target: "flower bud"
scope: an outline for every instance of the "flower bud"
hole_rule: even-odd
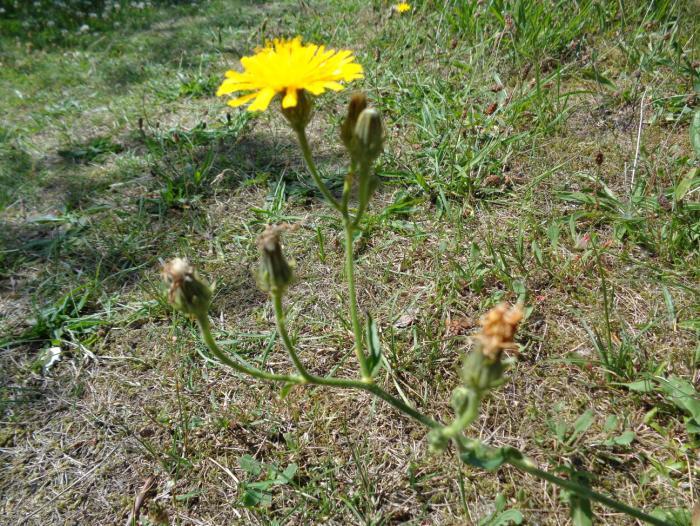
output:
[[[259,284],[262,289],[273,294],[278,293],[283,293],[292,280],[292,271],[283,254],[280,239],[280,234],[284,228],[277,226],[269,225],[259,239],[259,246],[261,253],[261,264],[259,272]]]
[[[313,107],[313,103],[311,97],[307,94],[305,90],[297,90],[297,102],[295,106],[287,107],[285,108],[282,104],[282,113],[290,124],[294,130],[304,130],[310,121]]]
[[[349,103],[346,117],[341,126],[340,136],[342,141],[348,150],[351,151],[353,146],[354,131],[360,114],[363,110],[367,108],[368,103],[365,94],[360,92],[353,94]]]
[[[489,389],[499,386],[503,381],[503,373],[505,369],[500,359],[493,361],[489,359],[482,353],[480,349],[476,349],[470,353],[465,357],[461,375],[465,386],[474,391],[479,392],[483,392]]]
[[[194,317],[198,318],[207,317],[212,295],[212,289],[207,281],[199,276],[193,266],[185,259],[175,258],[164,265],[162,272],[163,280],[169,285],[168,300],[175,309]]]
[[[355,135],[358,157],[361,162],[369,164],[373,162],[381,153],[383,149],[384,135],[384,130],[380,114],[375,108],[365,108],[359,115],[355,128]]]

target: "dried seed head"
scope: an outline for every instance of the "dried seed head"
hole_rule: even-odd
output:
[[[478,346],[466,356],[462,370],[462,377],[465,387],[476,392],[482,392],[496,387],[502,383],[505,366],[501,360],[502,350],[516,348],[513,339],[518,325],[524,316],[520,305],[510,308],[505,304],[501,304],[489,311],[480,321],[482,329],[475,337]]]
[[[499,359],[503,349],[513,349],[515,346],[513,339],[518,326],[523,317],[522,307],[518,305],[511,307],[504,303],[490,310],[480,321],[482,328],[481,332],[476,335],[482,346],[482,354],[493,361]]]
[[[286,226],[269,225],[260,237],[258,243],[261,253],[261,264],[259,274],[259,284],[262,289],[268,292],[275,293],[283,293],[292,280],[292,270],[285,258],[283,254],[280,240],[280,236],[282,232],[290,228]]]
[[[168,300],[174,308],[184,313],[198,318],[207,316],[212,294],[212,290],[208,282],[199,276],[194,268],[186,259],[176,258],[169,261],[163,266],[162,273],[163,279],[169,287],[168,294]]]

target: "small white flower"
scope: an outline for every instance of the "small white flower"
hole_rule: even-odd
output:
[[[89,31],[90,27],[86,24],[83,24],[79,29],[79,33],[83,33]]]

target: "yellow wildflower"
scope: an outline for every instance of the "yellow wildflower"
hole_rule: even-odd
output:
[[[404,2],[399,3],[394,5],[394,9],[399,13],[403,13],[411,10],[411,5],[405,2]]]
[[[304,90],[313,95],[320,95],[327,89],[339,91],[345,88],[339,81],[349,82],[363,77],[362,65],[356,63],[353,53],[348,50],[331,50],[315,44],[302,44],[301,36],[290,40],[277,39],[258,50],[255,55],[241,58],[244,72],[226,71],[226,78],[217,91],[217,96],[226,95],[241,91],[251,92],[228,101],[229,105],[236,107],[254,101],[248,107],[248,111],[264,111],[277,93],[283,94],[282,108],[296,108],[300,90]]]

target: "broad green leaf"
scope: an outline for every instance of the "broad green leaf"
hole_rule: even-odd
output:
[[[292,480],[298,469],[297,464],[291,462],[280,475],[277,479],[282,481],[282,483],[288,483]]]
[[[254,477],[259,476],[262,471],[262,467],[260,463],[249,454],[242,455],[239,460],[239,465],[245,472]]]
[[[196,498],[202,493],[201,490],[193,490],[189,492],[184,494],[176,495],[175,498],[176,501],[188,501]]]
[[[684,420],[688,434],[700,434],[700,396],[691,383],[676,376],[672,376],[667,379],[659,379],[660,387],[674,405],[689,415]]]
[[[569,438],[567,444],[572,444],[578,437],[586,432],[590,428],[593,423],[594,419],[594,414],[592,410],[588,410],[578,417],[573,426],[573,432]]]
[[[622,446],[629,446],[633,442],[637,435],[631,430],[627,430],[618,436],[604,441],[602,445],[611,446],[617,445]]]
[[[636,435],[632,430],[628,430],[623,432],[620,436],[616,437],[614,440],[616,444],[625,446],[629,445],[633,442],[636,437]]]
[[[491,471],[496,469],[502,465],[505,461],[505,456],[501,449],[491,449],[478,446],[470,450],[461,454],[460,457],[462,461],[476,467],[479,467]]]
[[[593,80],[599,84],[614,88],[615,84],[608,78],[603,75],[595,68],[589,68],[582,71],[581,74],[582,78],[589,80]]]
[[[473,466],[485,469],[491,471],[495,470],[499,467],[509,458],[522,458],[522,454],[517,450],[508,447],[496,448],[489,447],[479,444],[460,454],[460,459],[464,462]]]
[[[594,522],[594,517],[591,506],[590,500],[577,494],[572,491],[566,490],[562,490],[562,499],[570,505],[570,513],[574,526],[591,526]],[[589,479],[591,475],[588,473],[575,470],[565,466],[560,466],[559,470],[565,473],[568,473],[572,481],[584,486],[589,487]]]
[[[584,499],[574,495],[572,495],[570,499],[571,511],[571,516],[574,526],[593,526],[593,515],[590,502],[588,499]]]
[[[690,139],[696,155],[696,157],[700,158],[700,110],[696,110],[692,121],[690,127]]]
[[[513,509],[498,513],[479,521],[478,526],[508,526],[512,524],[518,525],[522,524],[524,518],[522,514],[519,510]]]
[[[657,508],[651,512],[651,515],[667,522],[671,526],[696,526],[696,523],[690,521],[692,520],[690,511],[681,509],[670,509],[672,510]],[[700,526],[699,522],[697,526]]]
[[[604,426],[604,430],[608,432],[614,431],[617,427],[618,421],[618,419],[616,415],[613,414],[608,416],[605,422]]]
[[[268,507],[271,503],[271,495],[268,494],[258,489],[247,487],[247,484],[244,488],[244,492],[243,496],[241,500],[243,505],[250,507],[259,506],[263,506]]]
[[[695,319],[685,320],[678,323],[678,327],[683,329],[696,331],[700,331],[700,317]]]
[[[683,177],[674,190],[674,197],[676,202],[681,201],[694,185],[700,184],[700,177],[698,177],[698,167],[693,167],[695,168],[690,169],[687,174]]]
[[[648,393],[654,391],[655,387],[651,380],[640,380],[635,382],[627,383],[618,383],[615,385],[620,385],[626,387],[631,391],[643,393]]]
[[[686,412],[700,424],[700,396],[691,383],[676,376],[672,376],[667,379],[660,380],[660,384],[662,389],[670,398],[675,405]]]

